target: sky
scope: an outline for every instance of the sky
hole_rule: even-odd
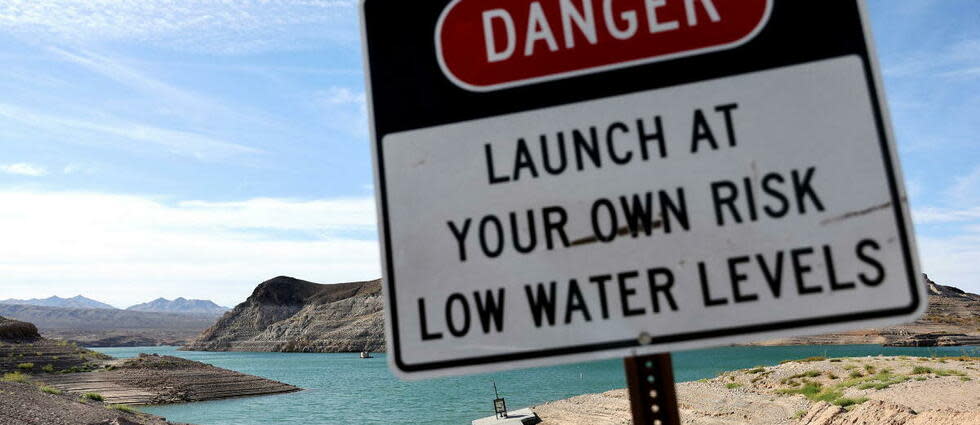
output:
[[[159,297],[211,299],[225,306],[243,301],[260,282],[281,274],[323,283],[373,279],[380,276],[370,154],[356,0],[5,0],[0,3],[0,238],[0,299],[83,295],[123,307]],[[869,0],[870,14],[910,199],[924,271],[936,281],[980,293],[980,57],[980,5],[974,0]]]

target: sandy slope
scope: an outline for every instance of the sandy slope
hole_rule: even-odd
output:
[[[710,380],[678,384],[678,392],[683,424],[711,425],[761,424],[842,425],[980,425],[980,358],[927,359],[904,357],[867,357],[788,363],[778,366],[729,372]],[[630,424],[628,397],[623,389],[604,393],[584,395],[537,406],[533,410],[543,418],[546,425]],[[814,400],[793,393],[809,386],[825,398],[838,404],[856,403],[845,408],[828,402]]]

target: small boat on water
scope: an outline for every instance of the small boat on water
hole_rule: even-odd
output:
[[[363,359],[373,358],[373,356],[371,356],[370,352],[366,351],[362,351],[361,353],[360,351],[360,358]]]

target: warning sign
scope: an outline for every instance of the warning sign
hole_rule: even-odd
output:
[[[413,2],[366,0],[362,5],[372,110],[377,188],[382,231],[389,359],[400,376],[423,377],[644,354],[899,323],[912,320],[926,308],[906,202],[862,1],[736,0],[529,0]]]

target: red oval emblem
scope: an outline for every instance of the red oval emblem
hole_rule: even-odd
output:
[[[772,6],[772,0],[454,0],[443,11],[436,28],[435,39],[439,63],[446,76],[457,85],[470,91],[488,91],[640,64],[734,48],[750,40],[766,25]]]

